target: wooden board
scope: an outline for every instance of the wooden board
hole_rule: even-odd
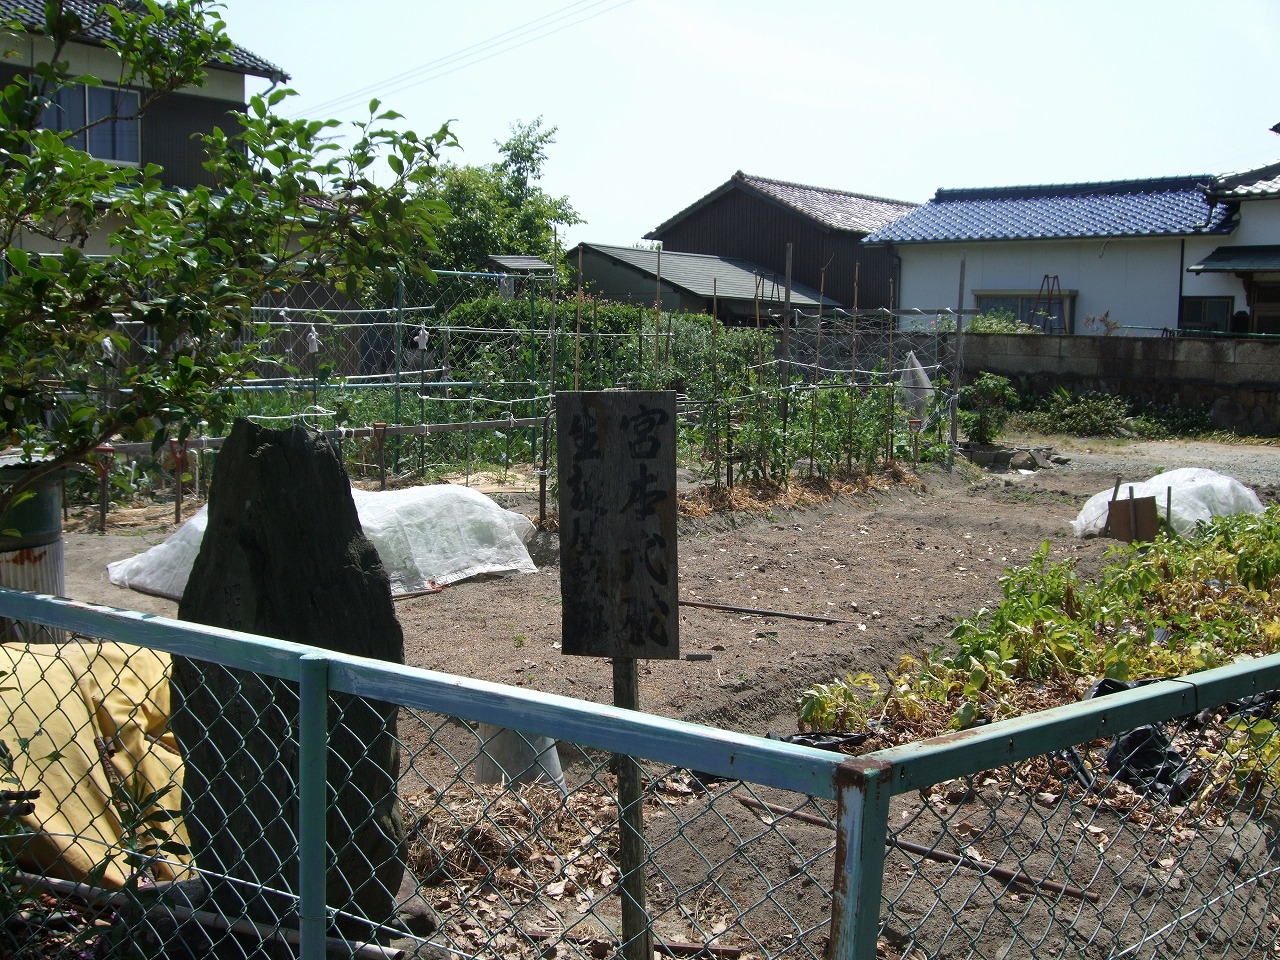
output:
[[[1106,530],[1112,538],[1127,542],[1148,542],[1154,540],[1159,528],[1159,523],[1155,496],[1134,498],[1121,498],[1110,501]]]
[[[561,590],[563,606],[562,653],[607,657],[670,659],[679,658],[675,464],[675,393],[668,391],[559,392],[556,398],[558,449]]]

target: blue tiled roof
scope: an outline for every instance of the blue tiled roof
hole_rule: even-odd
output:
[[[971,189],[939,190],[931,201],[868,236],[864,243],[888,242],[897,243],[1160,236],[1227,233],[1233,228],[1233,208],[1210,202],[1205,188],[1215,179],[1210,175],[1077,184]]]

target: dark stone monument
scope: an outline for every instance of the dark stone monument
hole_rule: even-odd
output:
[[[210,495],[207,529],[178,610],[181,619],[402,663],[404,638],[393,608],[389,584],[374,546],[363,535],[341,459],[324,439],[299,427],[274,431],[242,419],[235,424],[220,453]],[[264,925],[296,926],[298,882],[297,846],[298,704],[297,684],[189,659],[175,658],[173,721],[185,762],[184,812],[195,862],[210,883],[213,908],[229,917],[245,916]],[[327,885],[328,906],[378,924],[393,921],[403,873],[404,835],[395,792],[399,763],[395,705],[334,694],[329,707],[328,838],[332,853]],[[339,925],[348,936],[374,940],[376,930],[339,917]]]

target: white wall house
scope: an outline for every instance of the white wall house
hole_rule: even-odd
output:
[[[1157,335],[1176,330],[1227,333],[1280,333],[1280,169],[1280,164],[1223,178],[1210,175],[1096,183],[937,191],[935,198],[863,241],[888,245],[900,262],[899,306],[906,309],[1010,310],[1026,322],[1036,321],[1050,333]]]

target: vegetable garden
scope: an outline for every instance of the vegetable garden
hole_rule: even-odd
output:
[[[944,460],[952,443],[949,337],[935,332],[900,333],[888,312],[791,317],[786,329],[763,319],[753,327],[727,326],[710,317],[580,298],[556,301],[546,278],[444,273],[426,292],[431,302],[408,305],[403,283],[387,296],[392,307],[337,307],[323,294],[308,303],[257,307],[252,328],[261,359],[255,377],[226,391],[214,420],[177,429],[181,442],[164,451],[145,444],[117,445],[107,496],[120,500],[174,485],[180,473],[188,490],[208,479],[197,466],[236,416],[305,424],[335,437],[353,477],[403,484],[488,473],[506,479],[518,473],[546,475],[553,425],[548,418],[555,390],[674,389],[679,394],[681,459],[715,487],[742,483],[784,485],[795,475],[830,480],[856,474],[884,459]]]

